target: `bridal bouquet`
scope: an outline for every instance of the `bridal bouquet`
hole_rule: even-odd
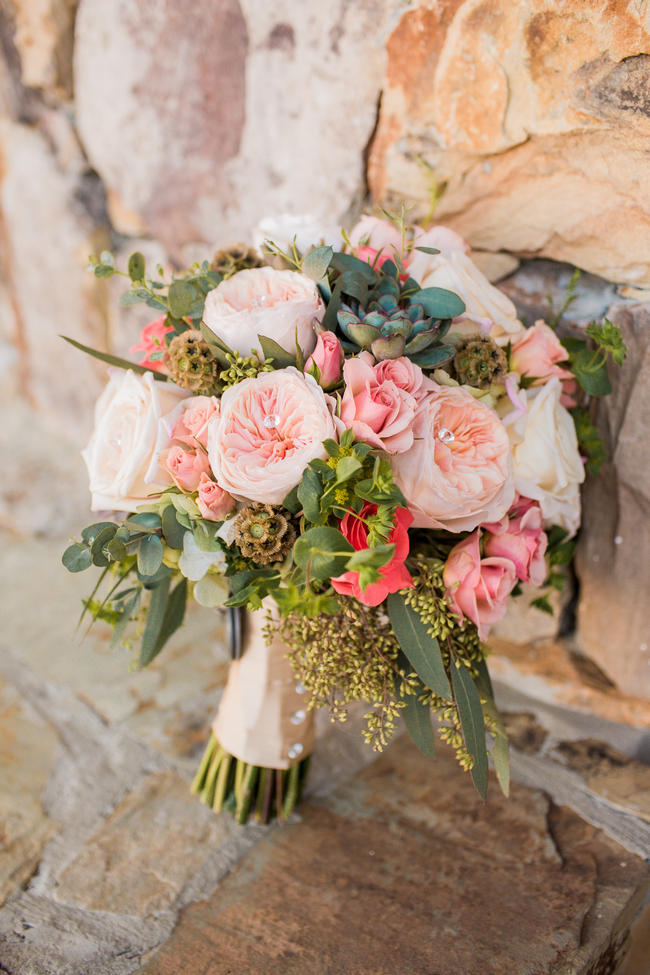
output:
[[[324,705],[341,721],[351,701],[368,701],[364,735],[375,750],[385,747],[400,715],[419,749],[434,756],[434,731],[452,747],[484,798],[488,781],[488,747],[503,791],[508,792],[508,748],[486,668],[485,639],[525,582],[539,588],[536,605],[547,608],[548,587],[560,586],[580,521],[580,482],[603,461],[602,447],[581,400],[608,393],[607,358],[620,364],[626,352],[619,331],[608,322],[591,325],[583,336],[563,340],[542,320],[524,329],[511,302],[479,273],[462,238],[448,229],[408,227],[403,215],[395,221],[365,217],[336,244],[301,230],[283,241],[279,224],[259,252],[241,244],[218,252],[214,258],[168,280],[161,266],[151,276],[140,253],[133,253],[123,273],[107,251],[90,265],[98,278],[122,274],[131,281],[122,304],[144,303],[161,314],[142,331],[137,364],[85,348],[114,367],[96,408],[95,430],[83,456],[88,467],[93,510],[106,513],[63,553],[63,563],[73,573],[94,565],[102,570],[84,611],[113,625],[115,642],[139,645],[139,665],[148,666],[183,620],[188,596],[206,608],[228,607],[244,631],[234,641],[236,657],[193,788],[215,809],[232,808],[239,820],[288,815],[301,793],[313,739],[313,707]]]

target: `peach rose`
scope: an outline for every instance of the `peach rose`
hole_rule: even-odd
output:
[[[318,334],[315,350],[305,364],[305,371],[313,376],[324,390],[332,389],[341,381],[344,358],[344,352],[339,340],[333,332],[325,331]]]
[[[202,515],[207,520],[219,522],[224,520],[226,516],[235,506],[235,499],[225,491],[205,473],[202,473],[199,483],[197,504]]]
[[[129,351],[132,355],[141,352],[145,354],[137,364],[162,373],[168,373],[167,369],[162,358],[150,359],[154,353],[166,353],[167,347],[164,340],[165,335],[173,330],[172,326],[165,325],[165,317],[163,316],[150,323],[142,329],[140,342],[131,347]]]
[[[416,397],[393,382],[390,378],[379,379],[372,355],[366,351],[357,356],[346,360],[343,369],[345,388],[341,403],[340,417],[346,427],[353,429],[356,438],[390,454],[400,453],[410,449],[414,441],[413,425],[417,404]],[[391,375],[384,370],[383,375]]]
[[[173,439],[194,448],[198,443],[207,449],[207,430],[208,422],[219,410],[219,401],[216,397],[200,396],[193,396],[182,404],[182,410],[172,429],[171,435]]]
[[[328,456],[321,443],[328,438],[336,438],[343,425],[334,418],[335,401],[324,393],[312,376],[303,374],[292,366],[245,380],[227,389],[222,396],[220,417],[213,417],[208,426],[208,453],[213,473],[220,486],[239,500],[248,500],[279,504],[299,482],[306,467],[311,460]]]
[[[450,332],[464,336],[480,333],[489,335],[497,344],[505,346],[523,331],[523,326],[518,319],[515,307],[508,297],[491,284],[468,256],[468,246],[459,235],[445,227],[435,227],[428,231],[417,234],[413,242],[414,246],[430,246],[438,249],[441,253],[433,255],[412,250],[409,265],[409,272],[423,287],[442,287],[459,295],[466,305],[466,311],[454,321]]]
[[[111,370],[109,381],[95,408],[95,428],[90,441],[82,455],[88,469],[93,510],[135,511],[150,495],[160,493],[172,481],[168,475],[161,475],[158,468],[159,422],[162,416],[172,411],[188,394],[171,383],[156,381],[152,373],[137,375],[131,371]]]
[[[580,524],[580,485],[585,477],[584,467],[580,458],[574,422],[567,410],[561,405],[562,387],[559,379],[555,377],[542,386],[519,391],[526,401],[526,412],[522,412],[507,429],[511,440],[515,487],[521,495],[539,501],[545,525],[559,525],[574,536]]]
[[[407,452],[399,454],[391,461],[395,480],[405,496],[409,509],[414,514],[414,527],[437,528],[455,532],[470,531],[482,522],[499,520],[510,508],[514,495],[508,436],[505,428],[494,411],[461,387],[439,387],[425,395],[419,402],[413,426],[414,444]]]
[[[522,376],[535,377],[534,386],[542,385],[551,378],[556,377],[562,382],[562,393],[561,402],[563,406],[570,408],[576,405],[575,395],[577,391],[577,383],[571,371],[558,364],[567,360],[568,354],[553,330],[542,320],[538,320],[532,327],[525,330],[512,346],[510,362],[512,369]]]
[[[316,343],[315,327],[323,318],[325,309],[315,283],[303,274],[293,271],[263,267],[243,270],[223,281],[207,295],[204,308],[204,323],[213,333],[230,347],[245,357],[260,349],[259,334],[272,339],[292,355],[296,353],[298,344],[306,356],[312,352]]]
[[[484,548],[486,556],[508,558],[513,563],[518,579],[523,582],[530,582],[537,587],[542,585],[547,573],[544,555],[547,547],[547,537],[543,529],[542,513],[538,503],[530,499],[518,497],[507,516],[497,523],[485,524],[480,527],[487,533]]]
[[[507,599],[517,582],[515,567],[510,559],[498,557],[480,558],[480,531],[475,531],[450,551],[443,572],[443,579],[452,609],[461,619],[468,618],[475,623],[481,640],[487,639],[490,625],[503,618],[507,609]]]
[[[208,458],[204,450],[195,450],[187,449],[178,444],[174,444],[161,453],[159,461],[172,478],[175,484],[183,491],[193,492],[198,489],[201,476],[208,473],[210,469]]]
[[[377,363],[374,369],[376,378],[379,383],[390,381],[397,387],[412,395],[418,400],[428,391],[437,388],[436,384],[427,378],[420,367],[405,356],[392,359],[387,359]]]

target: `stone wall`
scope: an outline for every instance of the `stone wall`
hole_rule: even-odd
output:
[[[650,275],[650,5],[644,0],[527,0],[514,5],[488,0],[336,0],[330,3],[241,0],[0,0],[0,399],[8,419],[0,433],[0,446],[14,462],[0,485],[0,527],[22,535],[74,532],[87,501],[79,450],[91,427],[92,405],[104,373],[59,341],[60,332],[123,354],[134,341],[143,318],[116,306],[119,285],[94,280],[83,268],[88,254],[110,246],[122,259],[136,247],[160,261],[187,262],[216,243],[244,237],[264,214],[306,211],[332,222],[349,220],[369,198],[389,205],[405,198],[418,218],[432,214],[464,234],[492,279],[510,275],[504,284],[530,322],[571,268],[529,260],[547,258],[589,271],[571,317],[578,327],[613,304],[633,350],[611,401],[598,415],[613,457],[605,477],[585,490],[589,528],[580,547],[577,649],[586,653],[625,691],[650,695],[650,659],[641,598],[643,573],[640,525],[647,517],[647,352]],[[539,619],[525,636],[548,636]]]

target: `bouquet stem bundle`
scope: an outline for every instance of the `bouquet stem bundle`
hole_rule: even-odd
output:
[[[273,818],[282,820],[288,817],[301,798],[305,783],[311,756],[306,757],[287,769],[272,769],[245,762],[229,754],[219,743],[213,732],[206,747],[199,769],[192,784],[192,792],[216,812],[225,809],[233,813],[238,824],[245,824],[252,815],[256,821],[266,824]]]

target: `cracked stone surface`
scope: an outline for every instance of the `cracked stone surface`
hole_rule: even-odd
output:
[[[324,712],[317,716],[318,741],[304,806],[286,825],[237,827],[226,814],[215,816],[189,794],[189,784],[228,670],[223,627],[218,614],[195,612],[149,671],[129,673],[129,652],[108,652],[106,631],[94,627],[83,642],[72,631],[88,578],[67,575],[58,563],[65,539],[20,540],[8,535],[0,551],[0,586],[6,606],[0,665],[0,754],[5,772],[0,797],[0,969],[12,975],[114,975],[244,971],[301,973],[429,971],[436,958],[441,975],[593,974],[607,952],[624,953],[628,930],[648,880],[639,852],[650,848],[650,823],[647,815],[648,769],[629,757],[641,748],[642,729],[608,723],[608,747],[597,736],[599,718],[564,710],[560,721],[544,702],[506,704],[513,713],[513,770],[520,782],[507,802],[493,788],[486,806],[477,799],[468,780],[443,749],[436,763],[427,763],[403,736],[378,761],[359,735],[364,707],[353,708],[348,725],[332,726]],[[579,815],[556,804],[576,805]]]

